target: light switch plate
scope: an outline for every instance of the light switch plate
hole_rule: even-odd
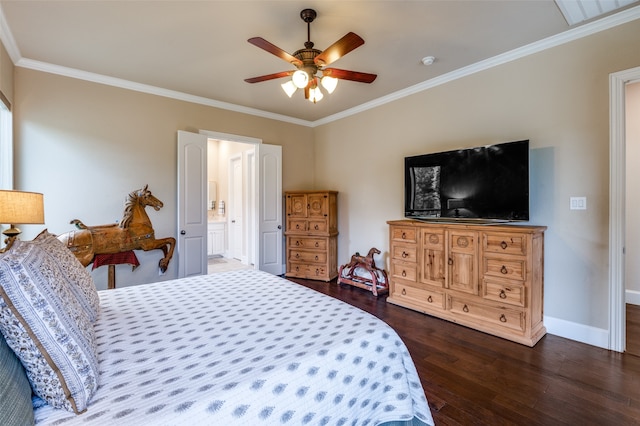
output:
[[[587,208],[587,202],[586,197],[570,197],[570,209],[573,210],[586,210]]]

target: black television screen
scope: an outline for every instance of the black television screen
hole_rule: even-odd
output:
[[[529,140],[471,148],[407,157],[405,159],[405,217],[430,220],[529,221]]]

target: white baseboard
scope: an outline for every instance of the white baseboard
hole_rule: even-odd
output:
[[[545,316],[544,319],[544,323],[548,333],[602,348],[607,349],[609,348],[609,334],[608,330],[593,327],[561,319]]]
[[[640,291],[630,290],[626,290],[625,293],[625,302],[629,304],[640,305]]]

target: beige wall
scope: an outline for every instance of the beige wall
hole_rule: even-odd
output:
[[[260,138],[266,143],[283,145],[283,189],[329,189],[339,191],[339,264],[346,263],[355,251],[363,252],[374,246],[382,250],[383,265],[388,259],[387,220],[403,217],[403,156],[522,139],[531,139],[531,223],[547,226],[545,253],[545,313],[548,323],[555,319],[599,330],[608,328],[608,273],[609,73],[640,66],[640,20],[530,56],[313,129],[19,68],[15,72],[16,187],[45,193],[47,227],[56,234],[71,229],[68,220],[77,217],[92,225],[120,219],[124,194],[146,183],[165,204],[163,211],[150,213],[158,236],[175,235],[176,159],[176,131],[202,129]],[[118,278],[134,284],[156,280],[157,254],[144,254],[140,271],[119,269]],[[587,196],[588,211],[569,211],[569,196]],[[165,278],[176,276],[174,263]]]
[[[339,262],[344,263],[355,251],[366,252],[372,245],[381,249],[388,266],[388,240],[386,220],[403,218],[403,160],[404,156],[529,138],[531,143],[531,224],[548,226],[545,243],[545,316],[602,329],[608,329],[608,273],[609,73],[640,66],[640,20],[508,63],[318,128],[315,133],[316,186],[339,191]],[[569,211],[569,196],[587,196],[587,211]]]
[[[16,188],[45,193],[45,217],[47,229],[58,234],[71,230],[70,220],[77,217],[89,225],[112,223],[122,217],[124,199],[129,192],[148,184],[154,195],[164,202],[164,208],[158,212],[148,209],[157,237],[176,236],[176,194],[177,130],[197,131],[201,129],[262,139],[264,143],[283,146],[283,189],[313,186],[313,130],[305,127],[136,92],[16,67],[14,117]],[[133,284],[177,277],[177,263],[172,261],[165,277],[158,277],[157,266],[161,251],[139,253],[141,265],[134,273],[128,266],[117,266],[117,281]],[[106,268],[100,268],[93,273],[99,288],[106,287]],[[35,235],[42,226],[22,226],[26,238]]]

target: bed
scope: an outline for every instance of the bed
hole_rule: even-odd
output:
[[[156,425],[206,424],[213,425],[432,425],[433,421],[416,369],[405,346],[393,329],[375,317],[345,303],[289,281],[260,271],[242,270],[95,292],[99,299],[99,313],[93,323],[98,370],[97,384],[83,411],[78,414],[45,403],[35,397],[34,421],[39,425],[119,424]]]

